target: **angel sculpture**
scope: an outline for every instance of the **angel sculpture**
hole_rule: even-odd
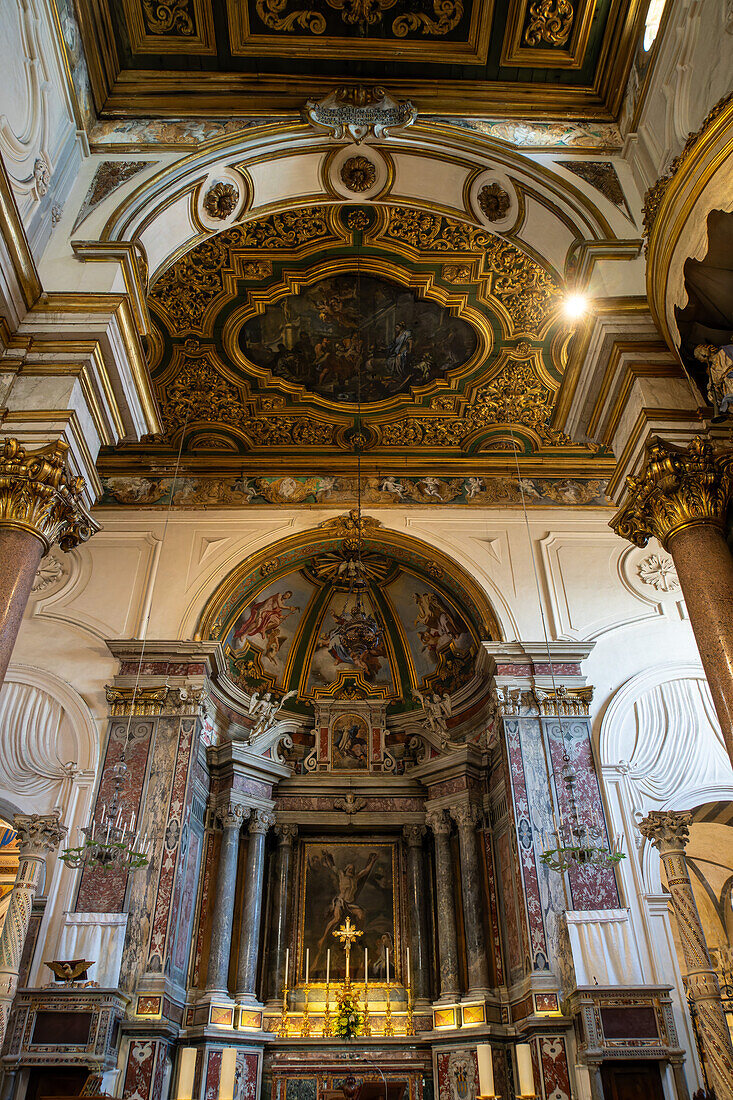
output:
[[[730,417],[733,404],[733,344],[719,346],[711,344],[698,344],[694,350],[694,356],[699,362],[706,364],[708,377],[707,394],[714,409],[713,423]]]
[[[416,689],[413,694],[415,698],[419,700],[424,710],[428,726],[441,740],[441,744],[449,741],[447,725],[447,719],[452,713],[451,697],[445,692],[441,698],[437,693],[433,693],[432,698]]]
[[[250,698],[248,712],[253,722],[249,737],[250,744],[259,737],[273,728],[276,723],[279,712],[290,698],[297,695],[297,690],[291,690],[279,700],[272,698],[272,692],[266,692],[261,698],[258,692],[254,692]]]

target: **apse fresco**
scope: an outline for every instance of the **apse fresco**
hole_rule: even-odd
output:
[[[306,691],[310,693],[315,688],[333,683],[344,672],[358,673],[370,685],[387,687],[392,692],[394,688],[390,659],[384,638],[375,646],[362,655],[354,654],[341,636],[345,620],[353,605],[353,598],[344,592],[336,592],[330,600],[322,619],[311,657],[310,670]],[[367,596],[363,601],[365,610],[380,622],[381,617]]]
[[[466,621],[450,603],[424,580],[402,572],[387,589],[387,595],[405,632],[418,683],[424,683],[428,678],[431,685],[443,691],[453,692],[466,680],[465,671],[472,667],[476,649],[472,633]]]
[[[310,981],[325,982],[327,951],[331,952],[331,981],[345,978],[345,959],[343,947],[334,933],[349,917],[361,934],[351,952],[350,975],[359,982],[364,978],[364,948],[368,953],[369,978],[384,980],[386,973],[386,948],[390,954],[391,976],[394,977],[396,917],[395,910],[395,845],[387,843],[353,842],[305,842],[304,861],[301,900],[301,979],[305,979],[305,953],[310,952]]]
[[[373,557],[371,583],[362,596],[364,609],[383,628],[379,641],[364,653],[355,653],[343,631],[356,598],[338,578],[338,555],[334,574],[327,554],[309,559],[274,580],[252,596],[243,596],[239,605],[234,598],[221,634],[230,678],[244,690],[273,690],[281,694],[296,689],[301,700],[310,699],[354,679],[383,697],[412,703],[412,687],[453,693],[472,677],[477,648],[477,635],[449,598],[427,579],[406,571],[388,559]],[[342,767],[358,767],[358,740],[345,738]]]
[[[310,602],[315,586],[297,571],[283,580],[273,582],[244,607],[228,633],[225,645],[231,671],[238,682],[247,683],[251,673],[257,674],[257,662],[265,675],[278,687],[282,685],[294,637],[297,633],[301,614]]]
[[[340,274],[320,281],[265,308],[264,313],[247,321],[242,330],[239,346],[249,362],[270,370],[273,374],[330,400],[375,402],[392,397],[429,382],[467,363],[477,348],[477,337],[470,325],[436,302],[419,298],[414,290],[375,277]]]

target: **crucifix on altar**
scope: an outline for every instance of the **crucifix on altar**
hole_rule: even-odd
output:
[[[341,940],[345,951],[345,986],[350,987],[350,953],[352,945],[363,933],[353,925],[349,916],[347,916],[344,924],[333,932],[333,935]]]

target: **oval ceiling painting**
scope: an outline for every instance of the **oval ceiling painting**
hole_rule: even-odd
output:
[[[472,327],[438,303],[420,298],[414,290],[377,277],[339,274],[321,280],[266,307],[263,313],[246,321],[240,333],[240,350],[249,362],[325,398],[338,402],[378,402],[426,384],[467,363],[476,351],[478,339]]]

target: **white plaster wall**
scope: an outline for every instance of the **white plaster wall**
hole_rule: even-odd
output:
[[[39,256],[60,216],[87,147],[86,139],[77,128],[75,106],[54,24],[54,7],[45,0],[6,0],[0,7],[0,71],[3,75],[0,84],[0,150],[32,251]],[[50,173],[47,191],[34,174],[34,167],[39,160],[44,160]]]
[[[657,54],[640,111],[638,107],[642,90],[632,73],[625,109],[629,125],[635,112],[639,116],[635,129],[627,133],[624,150],[642,194],[651,186],[681,149],[689,133],[697,130],[710,109],[733,88],[733,11],[727,0],[667,0],[666,24],[657,48]]]

